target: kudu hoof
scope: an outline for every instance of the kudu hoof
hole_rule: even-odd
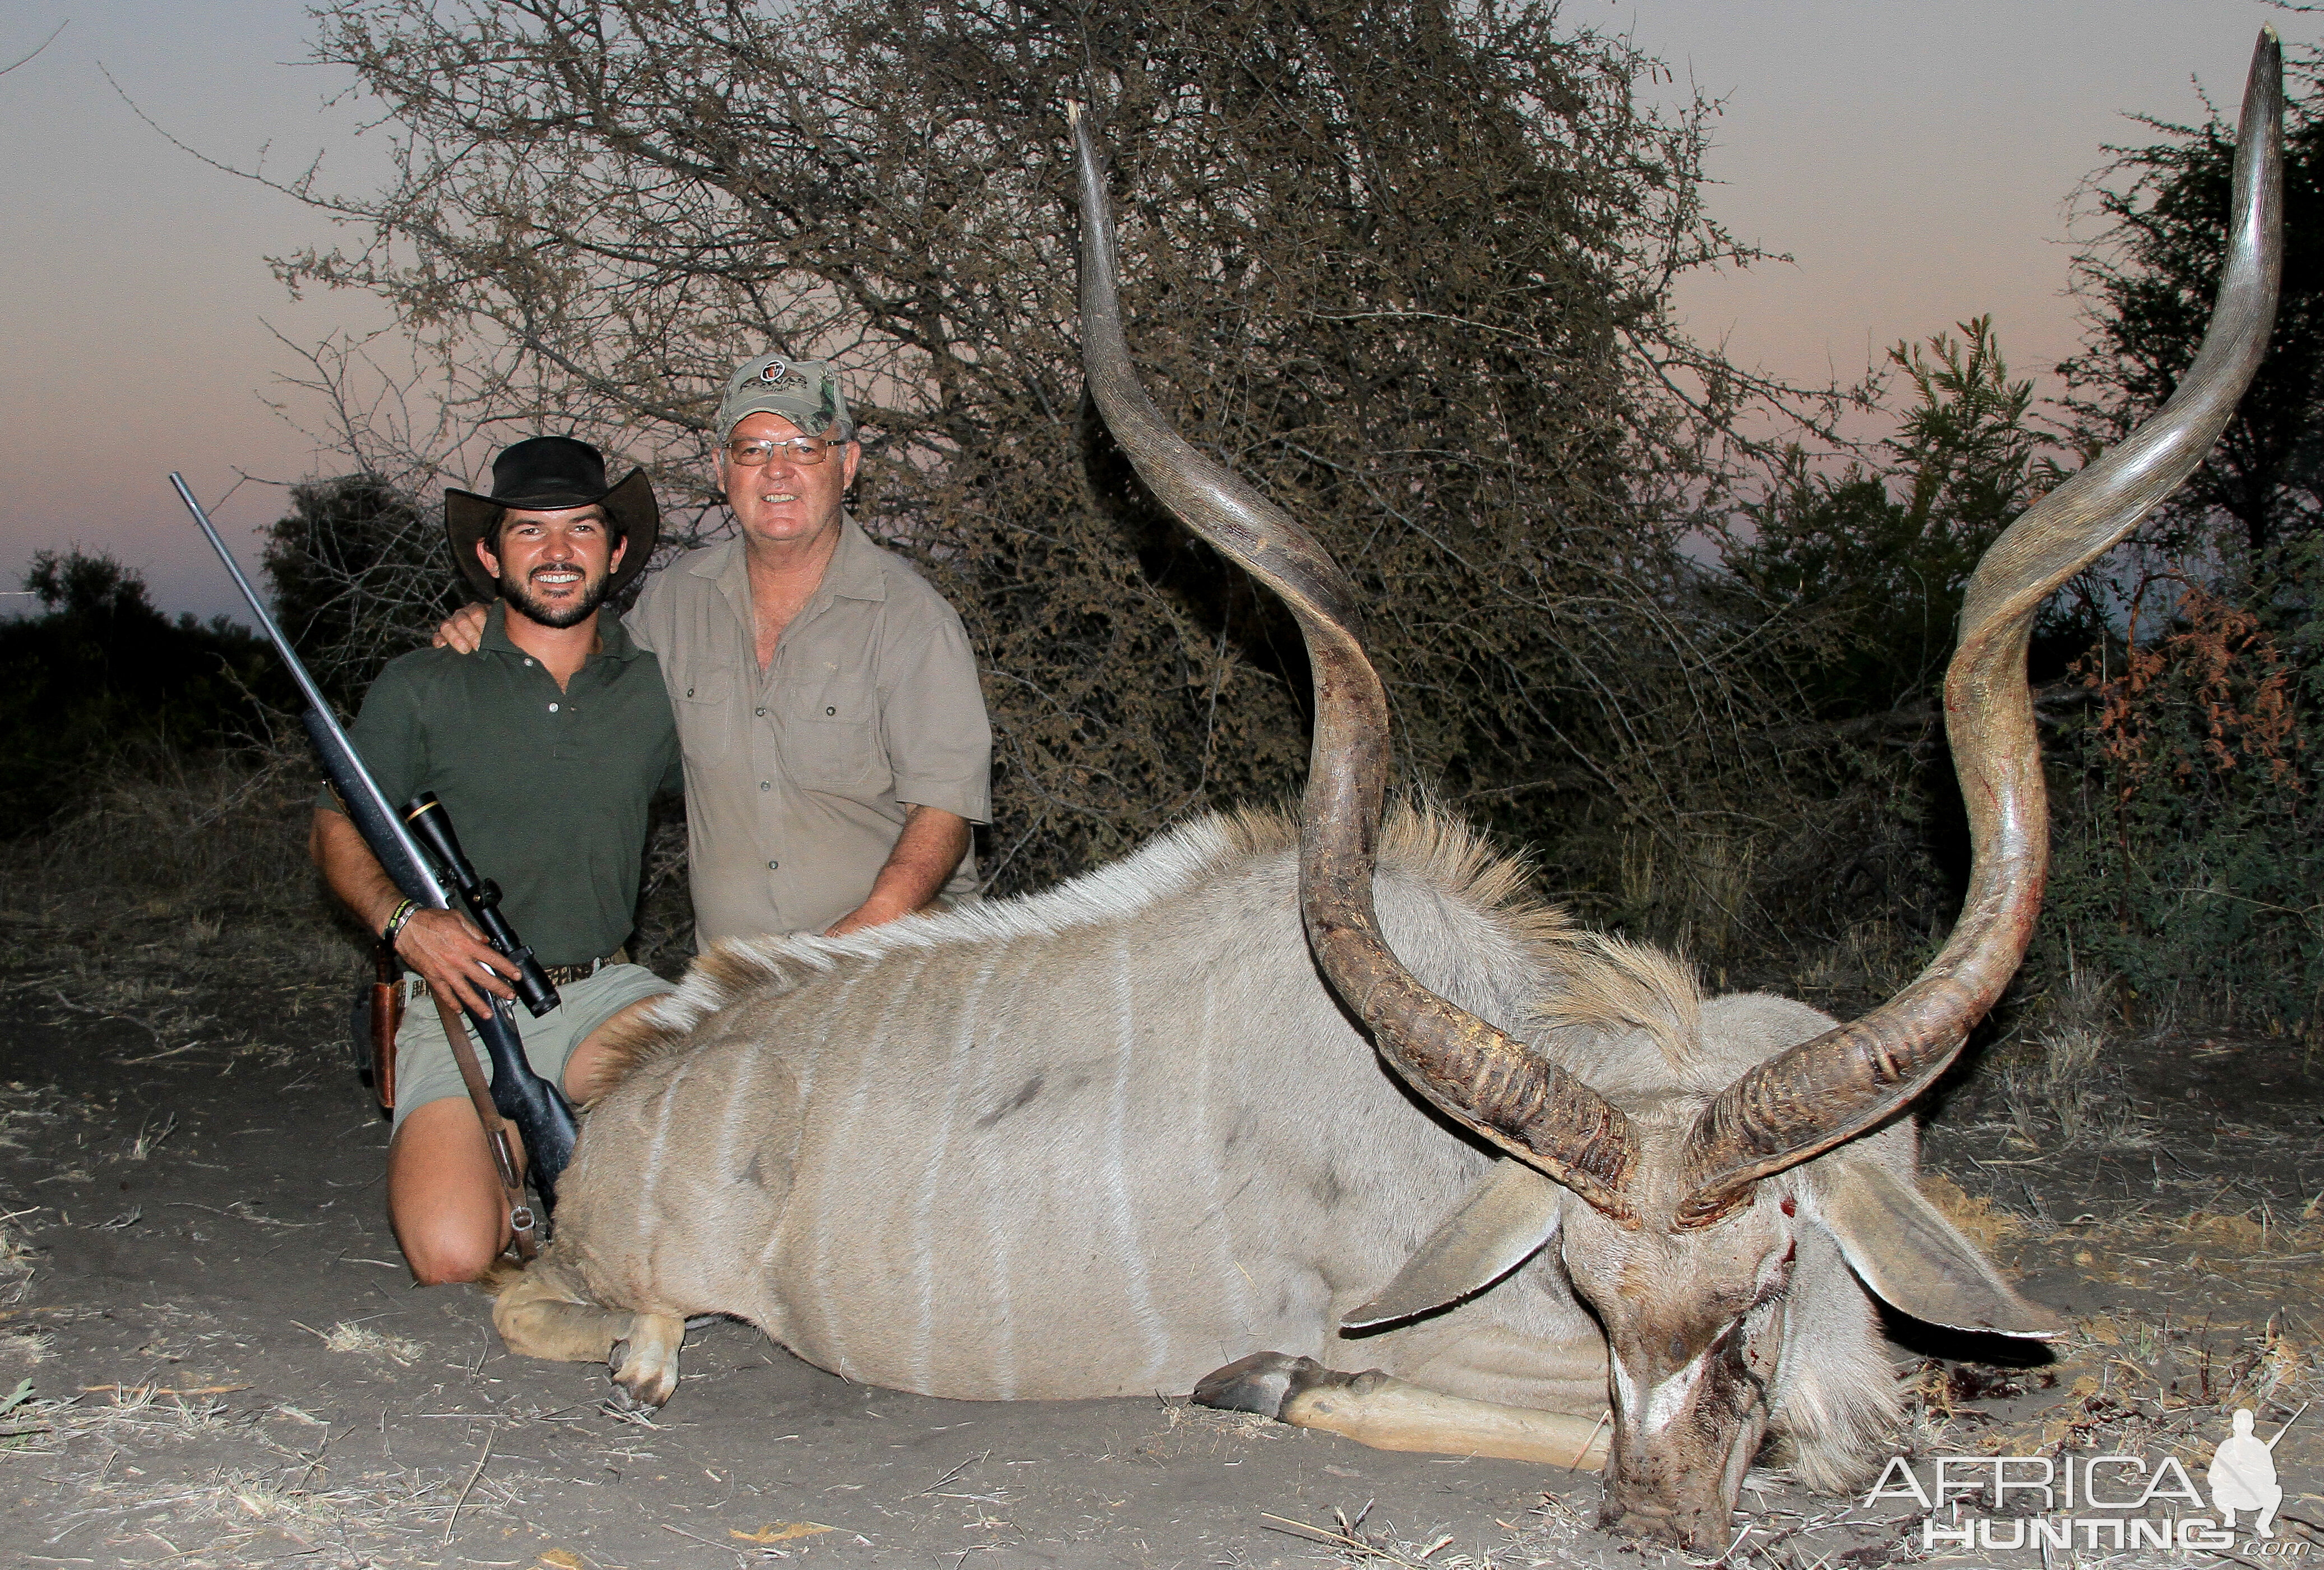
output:
[[[639,1314],[632,1318],[629,1335],[611,1345],[606,1363],[615,1389],[611,1399],[619,1410],[653,1410],[666,1404],[675,1391],[678,1375],[678,1354],[685,1335],[684,1321],[664,1316]]]
[[[1286,1407],[1296,1398],[1315,1391],[1350,1387],[1368,1379],[1368,1374],[1349,1374],[1329,1369],[1311,1358],[1266,1351],[1243,1357],[1204,1376],[1192,1394],[1193,1402],[1218,1409],[1246,1411],[1283,1421]]]

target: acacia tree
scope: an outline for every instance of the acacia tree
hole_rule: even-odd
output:
[[[187,754],[238,742],[264,730],[264,706],[286,699],[288,686],[254,636],[222,617],[204,626],[189,614],[171,620],[152,605],[143,577],[109,555],[77,550],[36,552],[22,582],[42,612],[0,620],[0,664],[10,675],[0,697],[0,840],[41,829],[88,801],[106,773],[127,757],[151,752]]]
[[[1770,700],[1735,681],[1734,620],[1707,614],[1686,536],[1730,477],[1729,417],[1769,390],[1686,342],[1665,313],[1672,279],[1704,262],[1748,260],[1702,214],[1698,186],[1703,107],[1664,117],[1635,97],[1653,64],[1619,41],[1557,27],[1549,6],[1417,0],[1176,0],[1111,9],[1033,0],[771,10],[743,0],[336,0],[321,8],[318,58],[349,67],[388,113],[399,177],[375,195],[300,194],[356,225],[365,244],[281,261],[288,282],[371,289],[388,299],[447,390],[444,427],[403,447],[406,473],[474,461],[463,439],[570,429],[650,464],[684,539],[717,528],[706,427],[729,365],[769,347],[838,363],[867,429],[855,515],[919,563],[962,611],[977,646],[998,737],[996,859],[1012,885],[1073,871],[1193,806],[1284,794],[1299,777],[1305,680],[1296,633],[1147,499],[1082,403],[1063,100],[1092,102],[1112,145],[1134,344],[1181,427],[1302,517],[1371,593],[1370,643],[1395,697],[1402,756],[1458,798],[1548,840],[1576,883],[1637,833],[1681,844],[1780,785],[1747,740],[1766,723]]]
[[[1738,527],[1722,543],[1728,612],[1760,633],[1748,656],[1766,684],[1783,685],[1803,721],[1762,738],[1800,794],[1818,803],[1767,846],[1758,884],[1771,904],[1821,915],[1834,931],[1875,914],[1927,933],[1952,917],[1969,863],[1967,829],[1945,741],[1941,692],[1968,580],[1992,541],[2058,476],[2044,435],[2030,419],[2034,384],[2012,377],[1990,317],[1977,317],[1921,342],[1893,344],[1886,359],[1901,393],[1894,434],[1838,466],[1794,445],[1780,457],[1765,493],[1738,511]],[[2087,594],[2055,601],[2037,624],[2032,666],[2037,680],[2055,682],[2089,643]]]

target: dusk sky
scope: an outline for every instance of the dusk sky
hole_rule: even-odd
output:
[[[324,186],[360,192],[381,182],[385,142],[332,73],[302,64],[311,25],[299,0],[16,0],[0,12],[0,66],[65,27],[39,58],[0,78],[0,207],[10,218],[0,245],[0,587],[12,588],[37,548],[106,549],[145,574],[163,608],[208,615],[233,609],[232,592],[165,485],[169,470],[182,468],[255,569],[249,532],[282,510],[284,483],[337,468],[314,435],[318,412],[280,385],[300,368],[294,346],[388,326],[380,307],[355,296],[290,300],[263,258],[334,238],[328,224],[288,197],[205,166],[140,121],[137,112],[219,161],[290,177],[320,156]],[[1740,236],[1795,261],[1687,281],[1680,299],[1692,333],[1738,360],[1797,381],[1853,380],[1891,344],[1990,312],[2015,370],[2042,377],[2080,338],[2068,278],[2068,199],[2112,143],[2152,140],[2126,113],[2200,119],[2196,83],[2232,113],[2256,30],[2272,19],[2294,49],[2324,34],[2324,20],[2245,0],[1935,0],[1885,5],[1779,0],[1566,0],[1567,23],[1628,32],[1676,75],[1727,99],[1710,163],[1713,212]]]

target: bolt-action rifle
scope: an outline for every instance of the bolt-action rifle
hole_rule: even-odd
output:
[[[256,621],[287,666],[307,705],[301,718],[326,774],[365,843],[402,894],[427,908],[450,909],[456,899],[509,963],[505,976],[536,1018],[558,1005],[558,994],[498,908],[500,889],[467,864],[443,806],[426,792],[398,812],[391,808],[320,692],[180,475],[172,472],[170,480],[246,601]],[[524,1057],[510,1004],[497,997],[484,1014],[463,1009],[494,1066],[490,1092],[494,1107],[519,1131],[545,1214],[554,1211],[557,1181],[571,1158],[577,1129],[572,1109],[557,1087],[536,1073]]]

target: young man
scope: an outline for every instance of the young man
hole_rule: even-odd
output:
[[[717,415],[719,481],[738,525],[739,538],[682,555],[650,580],[625,625],[639,644],[659,655],[684,746],[692,888],[699,943],[772,932],[851,932],[973,891],[970,824],[989,820],[991,735],[970,646],[958,615],[904,558],[876,545],[844,510],[861,454],[848,405],[828,365],[761,353],[731,373]],[[464,611],[438,629],[449,647],[474,648],[474,617]]]
[[[392,805],[428,790],[440,797],[473,863],[503,889],[503,910],[560,990],[560,1005],[538,1021],[521,1006],[514,1015],[531,1066],[577,1102],[593,1093],[607,1026],[644,1006],[670,985],[628,959],[650,798],[681,783],[676,731],[659,667],[599,606],[641,573],[658,536],[658,509],[641,470],[609,488],[597,450],[565,437],[539,437],[510,446],[495,458],[492,494],[447,491],[447,527],[456,563],[491,605],[475,658],[438,647],[392,661],[374,684],[349,735]],[[410,907],[327,789],[314,815],[309,847],[331,887],[368,930],[386,936],[415,977],[399,1038],[395,1125],[389,1154],[389,1213],[410,1266],[422,1284],[474,1279],[510,1242],[501,1185],[429,992],[482,1013],[492,996],[514,997],[496,954],[465,914]]]

